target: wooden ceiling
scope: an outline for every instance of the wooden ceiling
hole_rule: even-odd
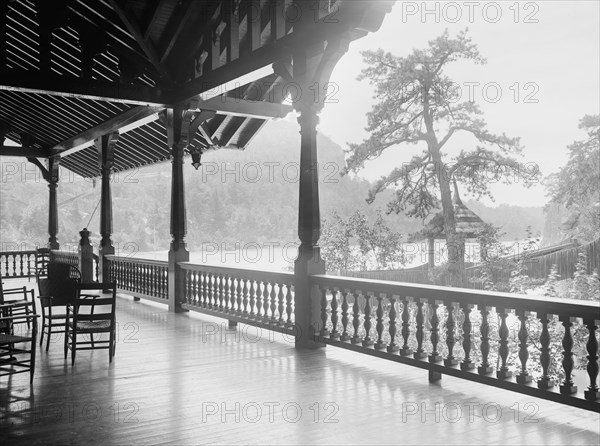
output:
[[[5,0],[0,3],[0,118],[0,133],[23,147],[2,146],[0,155],[46,158],[60,155],[62,166],[84,177],[100,176],[94,138],[115,131],[121,132],[115,152],[115,171],[121,171],[170,159],[165,129],[158,115],[167,107],[191,102],[197,111],[198,122],[191,146],[202,151],[226,147],[244,149],[268,119],[283,117],[293,109],[284,103],[283,79],[273,71],[273,64],[290,63],[293,49],[342,33],[357,38],[377,29],[394,1],[320,0]],[[303,25],[294,27],[304,13]]]

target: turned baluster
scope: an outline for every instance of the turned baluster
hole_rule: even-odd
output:
[[[191,304],[193,303],[192,290],[193,286],[192,281],[189,270],[185,270],[187,271],[184,271],[184,284],[185,298],[184,296],[185,303]]]
[[[255,308],[256,297],[256,293],[260,294],[260,285],[258,282],[250,281],[250,285],[249,292],[250,292],[249,307],[250,308],[249,315],[250,318],[254,318],[256,314],[254,310]]]
[[[361,339],[359,335],[360,319],[360,314],[359,316],[360,310],[358,301],[359,299],[359,293],[355,291],[353,293],[353,319],[352,323],[353,327],[353,335],[351,339],[351,344],[357,344],[361,342]]]
[[[507,379],[512,376],[512,372],[508,368],[507,364],[507,360],[509,352],[508,343],[509,331],[506,323],[506,319],[508,315],[504,308],[497,308],[498,313],[501,319],[499,330],[499,354],[501,361],[500,367],[496,374],[498,379]]]
[[[337,328],[338,326],[338,322],[339,318],[338,313],[338,302],[337,298],[338,290],[332,288],[331,312],[331,317],[332,329],[330,334],[330,338],[336,340],[340,339],[340,334]]]
[[[226,279],[224,275],[219,275],[217,276],[218,292],[218,310],[223,311],[225,307],[225,281]]]
[[[214,290],[213,283],[214,277],[212,273],[208,272],[207,271],[206,277],[207,289],[208,293],[207,298],[207,308],[213,308]]]
[[[279,325],[284,325],[285,322],[283,317],[284,313],[284,302],[283,283],[281,282],[277,284],[278,286],[277,300],[278,302],[277,310],[279,315],[279,317],[277,321]]]
[[[203,271],[196,271],[198,284],[198,297],[199,305],[203,307],[205,307],[206,297],[205,274]]]
[[[395,308],[396,304],[396,300],[392,295],[390,298],[389,323],[390,344],[387,347],[387,351],[390,353],[394,353],[398,351],[400,347],[396,343],[396,333],[397,335],[396,321],[397,313]]]
[[[410,319],[409,305],[410,299],[405,297],[403,300],[402,321],[402,328],[401,332],[403,340],[403,345],[400,350],[400,354],[404,356],[408,356],[413,354],[412,348],[411,350],[408,345],[408,341],[410,334],[410,327],[409,323]]]
[[[232,305],[231,303],[232,295],[231,289],[230,276],[228,275],[224,275],[223,278],[223,292],[224,296],[223,311],[228,312],[229,312]]]
[[[487,375],[493,373],[493,368],[489,362],[489,353],[490,349],[489,338],[489,324],[488,320],[489,314],[489,307],[483,305],[481,311],[482,321],[480,329],[481,335],[481,346],[482,362],[478,369],[478,373],[482,375]]]
[[[218,297],[219,299],[218,290],[218,277],[215,273],[211,273],[210,289],[211,291],[211,308],[216,309],[218,309]]]
[[[597,377],[599,372],[598,361],[598,342],[596,338],[596,334],[597,325],[595,319],[583,320],[588,330],[589,334],[588,340],[586,344],[586,349],[588,353],[587,357],[588,361],[587,367],[587,371],[590,383],[587,390],[584,391],[584,395],[585,399],[594,401],[600,398],[600,391],[597,384]]]
[[[19,255],[20,263],[19,261],[20,267],[20,276],[23,276],[24,271],[23,264],[24,266],[23,258],[23,254]]]
[[[565,378],[563,382],[559,387],[561,394],[572,394],[577,392],[577,388],[572,379],[572,373],[574,366],[573,354],[572,349],[574,343],[572,337],[571,328],[573,324],[570,317],[561,315],[559,318],[564,328],[564,334],[562,344],[564,350],[562,353],[563,357],[562,364],[565,374]]]
[[[270,298],[270,294],[268,288],[269,285],[268,282],[263,282],[264,286],[263,291],[263,319],[265,322],[269,321]]]
[[[188,292],[187,301],[188,304],[196,305],[197,303],[196,288],[197,284],[196,280],[196,275],[195,271],[192,271],[188,269],[185,273],[185,282],[186,288]],[[151,270],[154,271],[154,266]]]
[[[225,278],[222,274],[217,276],[218,294],[218,308],[221,312],[224,308],[224,282]]]
[[[276,283],[272,281],[271,285],[270,296],[270,310],[271,312],[270,321],[275,323],[278,321],[277,316],[277,300]]]
[[[243,299],[242,292],[242,287],[241,282],[243,281],[239,278],[237,278],[236,294],[237,308],[237,315],[241,315],[243,311],[242,304],[242,297]]]
[[[342,311],[342,316],[341,320],[342,324],[342,332],[340,340],[344,342],[350,340],[350,337],[347,330],[349,321],[348,312],[349,306],[347,301],[347,297],[348,291],[346,290],[341,290],[342,298],[342,303],[341,307]]]
[[[518,355],[521,363],[521,369],[516,378],[517,383],[524,384],[531,382],[532,378],[527,371],[527,361],[529,357],[528,348],[528,340],[527,319],[529,312],[522,310],[517,310],[517,316],[520,322],[520,326],[518,334],[519,344],[519,351]]]
[[[365,337],[362,342],[362,345],[367,347],[373,345],[373,341],[370,336],[370,331],[372,326],[371,319],[371,307],[370,300],[371,296],[368,294],[364,294],[365,301],[364,314],[364,321]]]
[[[550,335],[548,329],[548,325],[550,321],[548,314],[542,313],[539,316],[542,326],[542,330],[540,336],[541,351],[540,356],[540,361],[542,368],[542,375],[537,384],[539,389],[546,389],[554,387],[555,384],[553,380],[549,377],[548,372],[550,364]]]
[[[429,363],[436,363],[442,361],[442,357],[437,349],[439,341],[439,326],[438,307],[441,302],[434,300],[431,306],[431,310],[432,314],[431,319],[431,333],[430,338],[432,345],[432,354],[428,356]]]
[[[323,337],[327,336],[330,333],[327,329],[327,323],[328,319],[327,308],[328,307],[327,294],[328,289],[325,286],[321,288],[321,303],[320,301],[321,307],[321,324],[320,335]]]
[[[292,287],[289,283],[286,286],[286,319],[287,317],[286,323],[286,327],[292,327],[293,325],[292,317],[293,309],[292,302],[293,304]]]
[[[424,301],[423,299],[419,299],[417,303],[416,325],[416,329],[417,349],[412,356],[416,359],[427,358],[427,353],[423,350],[424,330],[424,320],[425,320],[423,311]]]
[[[248,317],[249,315],[248,309],[249,299],[249,293],[250,291],[248,287],[248,279],[242,279],[243,283],[243,315]]]
[[[383,317],[384,313],[383,308],[383,298],[380,294],[377,298],[376,321],[376,326],[377,340],[375,343],[375,349],[384,349],[386,345],[383,339],[383,332],[384,328]]]
[[[231,314],[236,312],[236,288],[235,279],[232,275],[232,277],[230,277],[229,298],[229,305],[228,310]]]
[[[454,357],[453,353],[454,347],[456,340],[455,333],[455,329],[454,306],[455,303],[445,304],[448,312],[448,317],[446,323],[446,342],[448,349],[448,354],[443,363],[447,366],[453,366],[458,364],[458,360]]]
[[[460,365],[462,371],[470,370],[475,368],[475,364],[472,362],[470,354],[472,346],[472,324],[470,318],[471,311],[474,305],[463,303],[461,306],[463,310],[464,316],[463,327],[463,339],[464,359]]]
[[[227,297],[226,293],[227,289],[227,277],[224,275],[219,275],[218,278],[218,286],[219,304],[218,309],[221,311],[225,311],[227,304],[227,300],[226,302]]]

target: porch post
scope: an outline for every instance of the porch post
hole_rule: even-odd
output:
[[[114,150],[119,137],[119,132],[114,132],[109,134],[101,136],[95,140],[95,145],[98,152],[98,161],[101,174],[101,192],[100,215],[100,229],[101,239],[99,249],[99,274],[98,281],[104,283],[109,282],[108,267],[108,263],[105,256],[114,254],[114,249],[111,238],[113,227],[111,184],[111,173],[114,162]]]
[[[320,216],[317,157],[316,128],[318,121],[317,111],[315,107],[307,106],[300,111],[301,115],[298,119],[300,126],[301,144],[299,188],[298,231],[300,244],[294,270],[295,276],[295,312],[296,334],[295,343],[296,347],[317,347],[325,345],[315,341],[314,337],[318,330],[319,321],[314,319],[319,312],[319,297],[310,282],[310,276],[317,274],[326,274],[325,264],[320,255],[320,250],[318,243],[320,236]]]
[[[185,238],[187,230],[183,169],[183,156],[188,144],[188,136],[185,128],[189,123],[189,119],[184,119],[185,111],[180,107],[173,107],[165,110],[161,116],[167,130],[168,142],[171,148],[172,160],[171,202],[170,219],[170,231],[172,238],[168,255],[168,298],[169,312],[183,312],[181,305],[184,296],[185,272],[178,266],[178,262],[189,261],[189,252],[186,245]]]
[[[46,179],[48,183],[49,193],[48,231],[49,237],[47,247],[50,249],[57,250],[60,246],[56,236],[58,232],[58,216],[57,193],[57,189],[59,178],[59,169],[60,157],[52,157],[48,159],[47,177]]]
[[[298,218],[298,231],[300,246],[294,268],[295,280],[295,320],[296,328],[295,347],[300,348],[313,348],[325,346],[316,336],[318,333],[327,334],[320,319],[320,293],[311,283],[310,275],[326,274],[325,264],[321,257],[318,243],[320,236],[320,221],[317,146],[317,134],[318,114],[323,107],[331,72],[343,54],[347,51],[350,39],[343,34],[329,41],[296,48],[293,53],[293,66],[286,69],[285,65],[274,66],[278,75],[295,84],[301,94],[293,104],[299,115],[298,121],[300,125],[301,143]],[[304,26],[309,16],[307,15],[304,22],[294,26]]]

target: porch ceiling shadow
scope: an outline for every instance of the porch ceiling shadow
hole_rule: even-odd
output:
[[[268,120],[286,115],[293,108],[283,104],[285,93],[267,86],[287,79],[287,71],[275,67],[289,64],[294,49],[342,35],[352,40],[378,29],[394,2],[386,0],[364,2],[354,1],[320,1],[318,10],[311,2],[311,20],[299,27],[294,13],[297,3],[293,0],[268,2],[256,0],[169,0],[153,1],[119,0],[11,0],[0,2],[0,137],[20,143],[22,147],[1,146],[0,155],[46,158],[60,154],[62,166],[84,177],[100,176],[94,138],[116,131],[121,133],[115,151],[114,171],[121,171],[170,159],[165,129],[157,116],[162,109],[198,99],[197,113],[205,113],[190,142],[191,148],[203,151],[226,147],[243,150]]]

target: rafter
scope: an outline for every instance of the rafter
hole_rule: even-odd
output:
[[[114,102],[141,105],[166,105],[166,101],[169,92],[160,88],[145,86],[137,86],[126,84],[116,83],[99,80],[95,81],[46,73],[42,75],[33,71],[13,70],[0,71],[0,90],[13,91],[70,97],[75,96],[82,99],[107,100]]]
[[[191,10],[197,2],[191,0],[187,0],[187,2],[181,2],[183,3],[178,13],[174,15],[170,22],[171,23],[175,23],[174,28],[170,34],[166,39],[164,44],[162,47],[162,52],[160,58],[161,64],[165,62],[172,50],[182,31],[186,26],[193,15]],[[167,29],[171,28],[169,25]]]
[[[126,27],[133,36],[140,47],[156,69],[169,83],[172,82],[172,77],[166,68],[162,63],[154,46],[150,40],[145,39],[136,20],[131,15],[117,0],[108,0],[108,1]]]
[[[0,148],[0,156],[4,156],[41,158],[47,158],[51,155],[51,151],[47,149],[43,149],[34,147],[26,147],[10,146],[2,145]]]
[[[150,34],[152,29],[152,27],[158,16],[159,11],[160,11],[167,0],[156,0],[154,8],[147,22],[143,35],[143,40],[148,40]]]
[[[164,107],[150,106],[138,106],[127,111],[104,122],[64,141],[52,147],[53,155],[59,154],[65,156],[74,153],[87,147],[93,144],[94,140],[104,135],[117,131],[124,133],[152,121],[156,120],[159,113]]]
[[[212,110],[218,113],[232,116],[247,117],[262,119],[283,118],[293,111],[293,107],[285,104],[281,104],[262,101],[252,101],[223,96],[218,96],[206,101],[198,101],[198,108],[202,110]]]

